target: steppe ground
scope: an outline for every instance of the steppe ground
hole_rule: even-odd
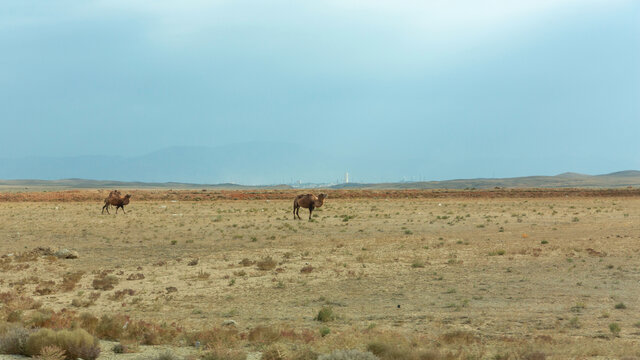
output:
[[[399,336],[420,346],[493,359],[510,352],[538,351],[550,358],[571,358],[640,356],[640,260],[640,198],[552,198],[334,199],[330,197],[309,223],[307,209],[299,211],[303,221],[293,220],[290,200],[133,201],[123,214],[100,215],[100,202],[0,202],[0,254],[16,256],[38,247],[66,248],[78,251],[79,259],[59,260],[44,257],[0,271],[0,293],[16,291],[40,301],[45,308],[102,314],[125,314],[132,318],[179,324],[187,330],[221,326],[224,320],[234,320],[241,332],[263,325],[325,332],[309,345],[320,352],[340,348],[366,348],[366,342],[376,336]],[[91,281],[104,270],[120,279],[114,290],[95,291]],[[84,274],[74,291],[57,291],[64,273],[83,270]],[[336,319],[324,323],[314,320],[322,306],[332,307]],[[114,296],[116,290],[132,289],[131,295]],[[460,342],[447,334],[467,334]],[[87,300],[95,292],[101,293],[97,299]]]

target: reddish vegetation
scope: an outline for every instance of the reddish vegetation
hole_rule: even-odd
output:
[[[480,190],[323,190],[331,199],[358,198],[385,199],[416,198],[547,198],[570,197],[574,198],[593,197],[640,197],[640,189],[635,188],[613,189],[586,189],[568,188],[566,189],[502,189]],[[156,201],[169,200],[192,201],[231,200],[288,200],[296,196],[300,192],[299,188],[290,190],[199,190],[132,190],[128,192],[141,201]],[[79,202],[88,201],[103,202],[107,192],[99,190],[71,190],[67,191],[41,192],[10,192],[0,193],[0,202]]]

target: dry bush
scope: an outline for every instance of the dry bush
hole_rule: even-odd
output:
[[[181,329],[174,326],[162,325],[158,325],[153,323],[142,321],[129,321],[122,337],[128,339],[135,340],[141,344],[146,345],[156,345],[172,343],[181,331]]]
[[[201,269],[200,269],[196,276],[198,280],[205,280],[209,278],[210,277],[210,273],[205,272]]]
[[[126,295],[131,296],[135,295],[135,291],[132,289],[122,289],[124,290],[119,290],[114,293],[111,298],[111,299],[115,301],[122,300]]]
[[[300,271],[302,273],[308,273],[312,272],[314,268],[310,265],[305,265],[307,266],[302,267]]]
[[[77,284],[81,279],[84,274],[84,271],[78,271],[76,272],[69,272],[63,275],[62,283],[61,284],[61,288],[64,292],[68,292],[74,290]]]
[[[169,351],[168,350],[164,352],[153,357],[153,360],[179,360],[181,359]]]
[[[279,340],[281,336],[280,332],[275,329],[271,327],[265,326],[257,326],[250,331],[248,335],[248,340],[252,342],[257,343],[270,344]]]
[[[127,278],[127,280],[131,280],[129,281],[136,280],[140,280],[145,279],[145,277],[143,273],[131,273]]]
[[[238,344],[240,340],[240,335],[237,329],[227,328],[222,329],[218,328],[214,328],[212,329],[184,334],[185,341],[192,345],[198,342],[204,347],[213,349],[222,348],[235,348]]]
[[[117,354],[122,354],[135,353],[139,351],[139,349],[138,344],[134,341],[121,341],[121,342],[113,346],[112,351]]]
[[[255,264],[255,261],[251,261],[251,260],[247,258],[243,258],[239,263],[241,265],[246,267]]]
[[[22,326],[11,326],[0,331],[0,354],[14,354],[19,355],[25,353],[25,346],[30,333],[27,329]]]
[[[30,335],[25,346],[25,354],[29,356],[35,356],[41,354],[43,348],[50,346],[56,346],[64,350],[67,359],[72,360],[79,358],[87,360],[94,360],[99,356],[100,350],[98,339],[91,335],[83,329],[65,330],[56,331],[49,329],[40,329],[39,331]]]
[[[39,283],[34,292],[38,295],[47,295],[52,294],[56,292],[56,285],[54,281],[48,280],[50,281],[43,281]]]
[[[44,360],[64,360],[65,358],[65,351],[59,347],[54,345],[50,346],[45,346],[45,347],[41,349],[40,355],[35,358],[35,359]]]
[[[54,311],[49,309],[43,309],[33,313],[30,318],[27,322],[31,327],[36,328],[65,329],[70,328],[73,322],[75,313],[63,310],[59,312]]]
[[[112,275],[108,275],[103,277],[100,276],[95,278],[92,283],[93,288],[97,290],[104,290],[102,291],[110,290],[114,288],[114,286],[118,284],[119,280],[116,276]]]
[[[95,335],[102,339],[105,339],[114,341],[119,340],[123,332],[123,327],[125,323],[125,319],[120,317],[114,317],[106,314],[101,317],[99,322],[95,328]]]
[[[263,271],[272,270],[277,266],[277,262],[274,260],[269,256],[264,258],[256,263],[258,269]]]
[[[362,352],[358,350],[336,350],[330,354],[320,355],[316,360],[379,360],[373,353],[369,352]]]
[[[7,315],[6,320],[8,322],[13,323],[22,322],[23,316],[23,311],[21,310],[13,310]]]
[[[96,333],[96,329],[100,321],[97,317],[90,313],[86,312],[79,315],[75,321],[74,327],[79,327],[85,330],[94,336]]]
[[[288,353],[284,346],[280,344],[270,344],[267,348],[263,350],[261,360],[288,360],[289,358]]]
[[[469,344],[478,342],[481,340],[471,332],[467,331],[458,330],[456,331],[449,332],[440,336],[441,341],[448,344]]]
[[[201,359],[204,360],[245,360],[247,357],[247,353],[242,350],[227,349],[221,348],[217,348],[212,350],[205,353]]]
[[[30,310],[39,309],[42,305],[42,303],[30,297],[23,296],[18,294],[16,291],[10,292],[0,293],[0,303],[5,304],[1,311],[8,313],[15,310]]]
[[[87,299],[74,298],[72,301],[71,305],[77,307],[88,307],[94,304],[97,299],[100,298],[101,294],[100,292],[92,292]]]

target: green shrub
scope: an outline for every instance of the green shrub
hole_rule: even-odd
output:
[[[610,325],[609,323],[609,328],[612,334],[617,337],[619,334],[621,330],[620,326],[616,323],[611,323]]]
[[[317,321],[323,322],[327,322],[331,321],[335,319],[335,316],[332,308],[324,305],[318,313],[315,319]]]

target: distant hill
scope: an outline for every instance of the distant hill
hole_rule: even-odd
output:
[[[596,188],[608,188],[634,186],[640,186],[640,171],[632,170],[627,170],[608,174],[598,175],[589,175],[574,173],[564,173],[554,176],[536,176],[505,178],[493,178],[461,179],[441,181],[419,182],[389,183],[367,184],[341,184],[332,187],[342,189],[348,188],[371,189],[488,189],[497,187],[504,188],[560,188],[573,187]]]
[[[372,183],[354,183],[333,185],[322,187],[336,189],[478,189],[509,188],[615,188],[632,186],[636,187],[640,186],[640,171],[630,170],[600,175],[589,175],[573,173],[565,173],[554,176],[537,176],[506,178],[497,178],[461,179],[441,181],[419,182]],[[77,189],[109,189],[114,188],[137,189],[216,189],[239,190],[262,189],[292,189],[292,185],[267,185],[247,186],[230,183],[212,184],[198,184],[174,182],[132,182],[101,180],[63,179],[61,180],[0,180],[0,191],[26,191]],[[308,183],[308,187],[318,187]]]

